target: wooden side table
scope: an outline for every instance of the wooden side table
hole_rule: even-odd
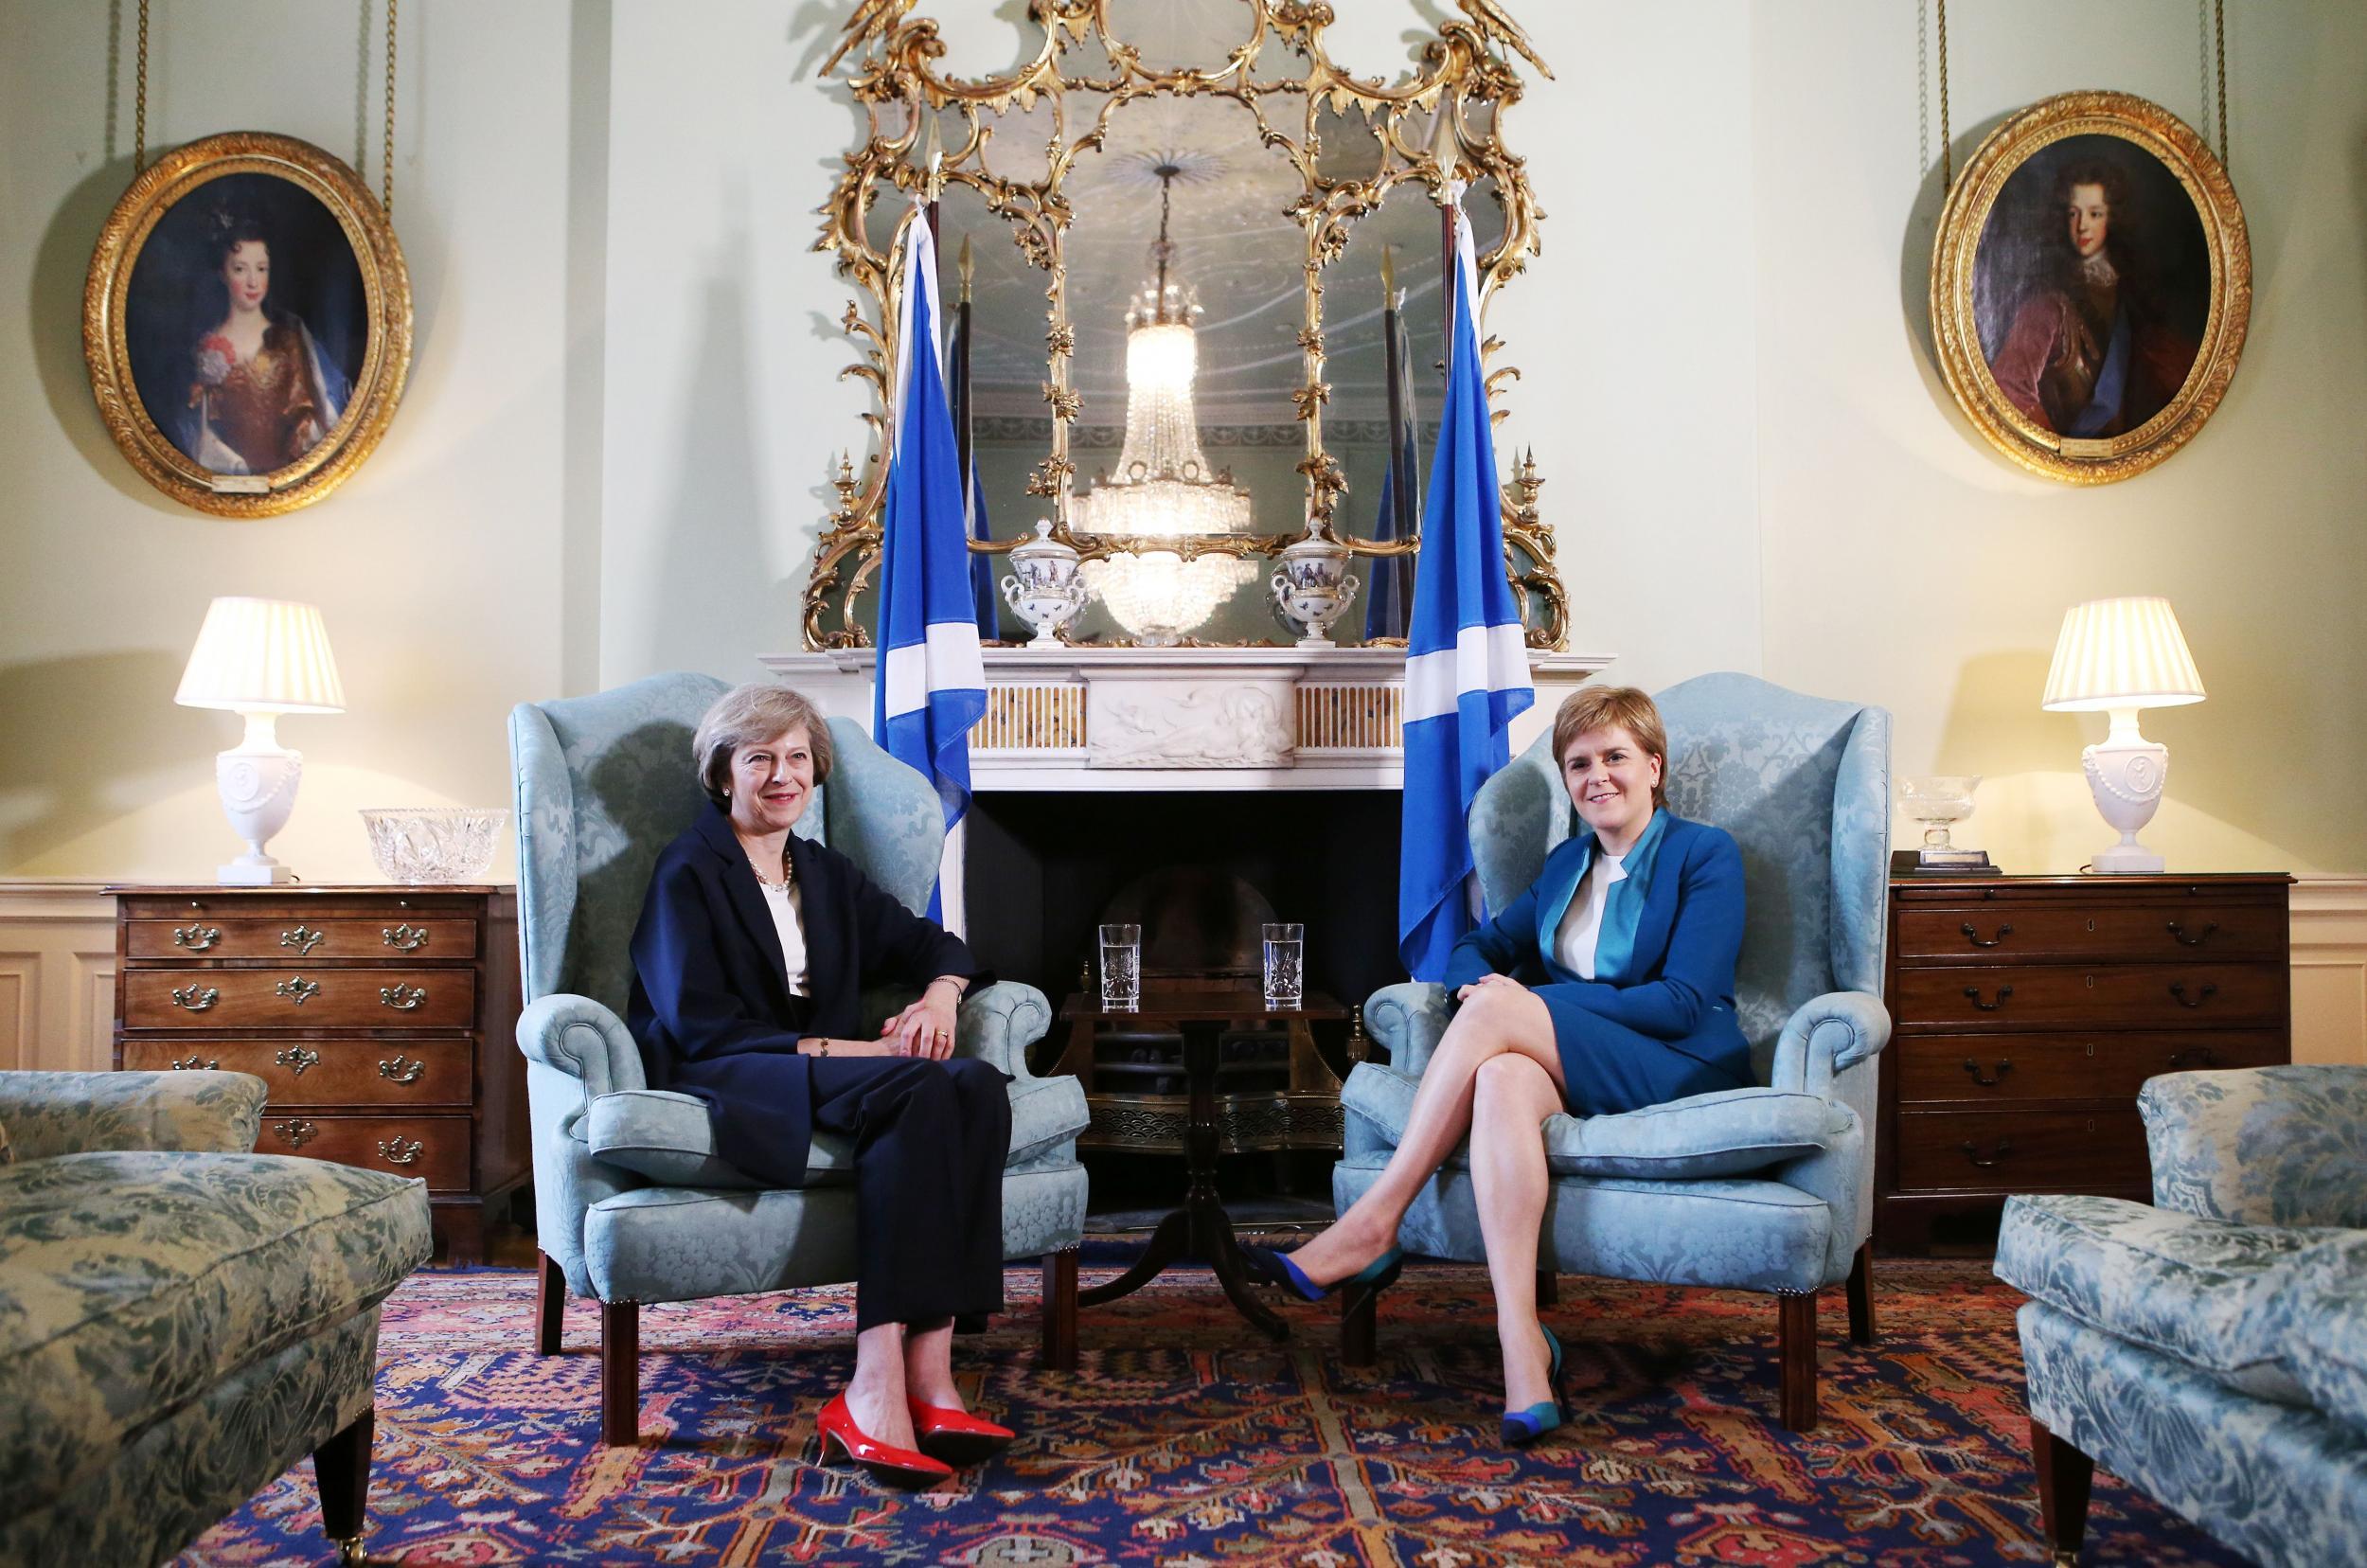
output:
[[[258,1152],[294,1153],[425,1178],[436,1231],[454,1261],[483,1261],[485,1208],[525,1182],[531,1168],[523,1056],[514,1042],[521,989],[514,888],[489,885],[270,886],[118,886],[116,1065],[118,1069],[219,1068],[254,1074],[270,1086]]]
[[[1137,1291],[1176,1262],[1197,1260],[1210,1267],[1228,1299],[1254,1327],[1277,1341],[1289,1338],[1289,1325],[1253,1295],[1215,1177],[1226,1110],[1218,1093],[1219,1041],[1225,1029],[1284,1025],[1318,1068],[1323,1066],[1305,1025],[1311,1019],[1347,1020],[1350,1011],[1334,999],[1309,989],[1300,1009],[1270,1010],[1257,989],[1227,989],[1145,990],[1138,1011],[1110,1011],[1099,1007],[1097,996],[1071,995],[1060,1010],[1072,1026],[1069,1052],[1059,1071],[1069,1071],[1071,1058],[1083,1060],[1088,1088],[1095,1032],[1113,1026],[1175,1029],[1184,1037],[1184,1096],[1097,1096],[1101,1099],[1181,1100],[1180,1137],[1186,1159],[1187,1184],[1183,1204],[1161,1220],[1137,1260],[1117,1278],[1078,1292],[1079,1306],[1096,1306]],[[1337,1116],[1337,1078],[1331,1080],[1332,1113]],[[1250,1097],[1271,1101],[1278,1096],[1269,1092]],[[1288,1147],[1251,1143],[1245,1147]],[[1095,1104],[1096,1123],[1104,1111]]]
[[[1875,1243],[1885,1254],[1928,1252],[1932,1221],[1942,1216],[1997,1212],[2010,1192],[2073,1192],[2148,1199],[2149,1162],[2134,1097],[2145,1078],[2180,1069],[2262,1065],[2290,1060],[2288,875],[1939,877],[1901,876],[1891,880],[1885,994],[1895,1036],[1881,1061]]]

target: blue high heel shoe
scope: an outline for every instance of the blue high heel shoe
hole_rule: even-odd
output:
[[[1565,1366],[1562,1345],[1551,1330],[1540,1326],[1549,1348],[1552,1398],[1520,1411],[1506,1411],[1503,1417],[1500,1436],[1504,1447],[1523,1448],[1570,1421],[1569,1408],[1564,1387]]]
[[[1402,1253],[1394,1245],[1354,1275],[1329,1285],[1318,1285],[1308,1278],[1288,1254],[1264,1247],[1243,1244],[1237,1249],[1249,1276],[1257,1282],[1290,1291],[1305,1300],[1318,1303],[1346,1286],[1362,1286],[1376,1291],[1388,1288],[1401,1274]]]

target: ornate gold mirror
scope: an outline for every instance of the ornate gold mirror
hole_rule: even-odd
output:
[[[1010,73],[973,80],[945,74],[937,24],[885,0],[863,0],[842,45],[868,127],[825,208],[820,241],[858,290],[843,316],[872,394],[863,467],[842,466],[841,501],[820,538],[802,615],[809,647],[867,646],[886,475],[880,456],[903,245],[917,194],[934,194],[943,299],[970,301],[970,435],[989,557],[1031,538],[1039,517],[1083,555],[1096,594],[1068,635],[1081,642],[1288,642],[1263,582],[1283,545],[1310,535],[1348,546],[1362,579],[1409,570],[1444,383],[1442,205],[1458,179],[1478,244],[1486,374],[1498,421],[1514,370],[1486,330],[1487,301],[1537,254],[1539,210],[1500,122],[1523,87],[1501,50],[1539,61],[1492,0],[1458,0],[1469,16],[1442,24],[1415,69],[1392,81],[1348,76],[1325,52],[1329,7],[1285,0],[1214,0],[1121,8],[1112,0],[1031,0],[1041,47]],[[1533,462],[1519,462],[1503,490],[1506,560],[1534,647],[1560,648],[1567,617]],[[1367,640],[1362,598],[1334,633],[1344,644]],[[1404,347],[1393,354],[1383,310],[1392,307]],[[1026,634],[1005,610],[1004,639]]]

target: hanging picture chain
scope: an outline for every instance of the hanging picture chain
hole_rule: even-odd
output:
[[[1943,194],[1952,187],[1952,155],[1949,128],[1947,0],[1935,0],[1940,108],[1940,132],[1943,159]],[[2216,61],[2216,117],[2221,166],[2228,166],[2230,138],[2227,114],[2224,0],[2213,0],[2213,31]]]
[[[391,219],[397,67],[397,27],[399,0],[386,0],[385,86],[382,163],[382,207]],[[139,0],[137,23],[134,151],[134,175],[146,169],[146,117],[151,0]]]

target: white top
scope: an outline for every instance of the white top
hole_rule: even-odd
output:
[[[1596,951],[1608,895],[1611,885],[1626,879],[1624,857],[1608,854],[1598,848],[1556,933],[1555,958],[1561,967],[1587,981],[1595,979]]]
[[[794,885],[776,885],[758,880],[784,954],[787,987],[792,995],[809,995],[809,975],[806,945],[802,932],[800,897]]]

